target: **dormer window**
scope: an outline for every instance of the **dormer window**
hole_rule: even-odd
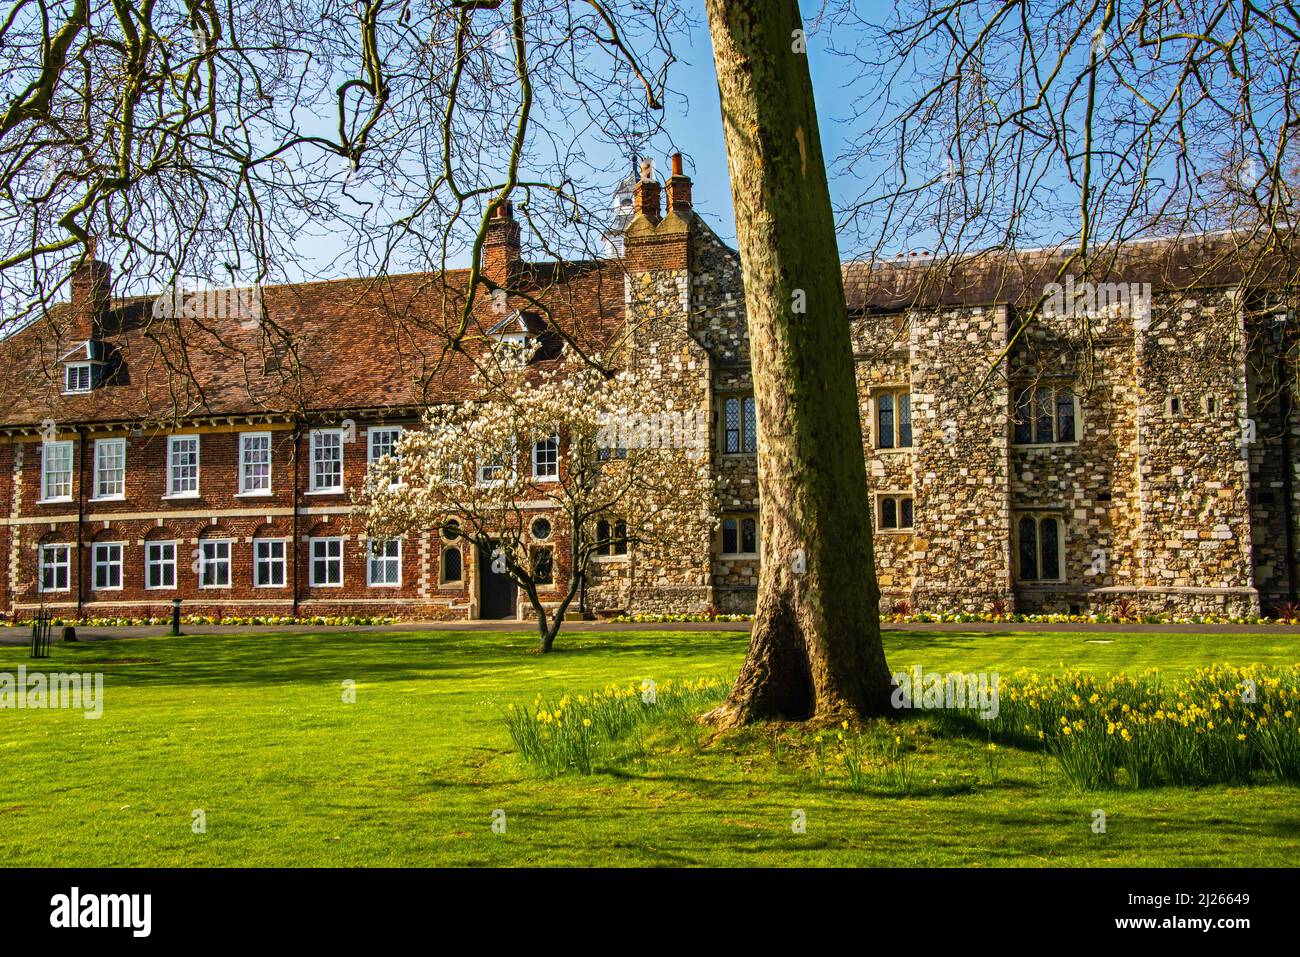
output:
[[[496,352],[500,362],[504,365],[515,367],[526,365],[544,351],[547,329],[545,320],[537,313],[516,311],[491,328],[487,334],[497,342]]]
[[[512,334],[501,337],[501,343],[504,348],[503,355],[511,357],[514,361],[520,364],[526,363],[533,343],[533,338],[525,334]]]
[[[65,377],[64,392],[69,394],[89,392],[92,388],[92,364],[87,362],[81,363],[70,363],[65,366]]]
[[[108,351],[104,343],[97,340],[89,340],[80,344],[61,357],[60,361],[63,365],[64,384],[63,389],[64,394],[78,394],[90,392],[103,381]]]

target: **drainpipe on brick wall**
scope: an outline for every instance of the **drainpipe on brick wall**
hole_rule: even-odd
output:
[[[293,557],[292,570],[292,615],[296,620],[299,609],[299,575],[300,553],[299,541],[300,537],[299,524],[299,483],[300,479],[299,464],[299,449],[301,438],[301,428],[299,422],[295,420],[293,431],[292,532],[291,553]]]
[[[77,618],[81,619],[83,615],[83,603],[85,570],[84,551],[85,487],[85,434],[83,428],[79,427],[75,430],[77,438],[78,456],[77,497],[78,501],[77,524]]]

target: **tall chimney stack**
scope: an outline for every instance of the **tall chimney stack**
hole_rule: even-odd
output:
[[[521,261],[521,248],[520,227],[513,215],[513,204],[508,200],[497,206],[489,223],[483,246],[481,268],[485,277],[499,286],[507,286],[511,275]]]
[[[103,338],[111,294],[111,269],[108,264],[96,258],[97,246],[95,237],[87,239],[85,260],[75,268],[72,274],[69,313],[69,343]]]
[[[641,176],[635,187],[634,194],[634,210],[636,215],[642,216],[653,225],[657,225],[662,217],[660,203],[661,188],[659,182],[654,178],[652,162],[647,159],[642,161],[641,168]]]
[[[671,157],[671,166],[672,174],[667,183],[667,206],[669,212],[677,212],[683,215],[688,214],[692,207],[692,180],[684,175],[682,153],[674,153]]]

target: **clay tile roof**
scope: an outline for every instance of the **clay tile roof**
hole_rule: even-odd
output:
[[[63,395],[61,357],[79,344],[58,333],[66,318],[66,303],[0,342],[0,428],[38,425],[48,418],[60,424],[132,421],[172,421],[195,416],[327,413],[332,410],[399,409],[468,397],[473,364],[469,354],[485,348],[484,333],[500,319],[487,295],[476,296],[474,322],[465,339],[465,352],[447,352],[448,334],[459,321],[468,273],[453,271],[264,287],[260,294],[270,321],[156,317],[153,298],[114,299],[101,337],[108,360],[105,384],[86,394]],[[553,325],[586,350],[604,350],[624,326],[624,273],[620,260],[534,265],[516,283],[523,295],[509,302],[510,311],[550,312]]]

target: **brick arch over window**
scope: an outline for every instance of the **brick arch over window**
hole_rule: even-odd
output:
[[[128,547],[120,529],[100,527],[91,537],[88,544],[89,558],[89,584],[94,591],[119,590],[124,586],[124,581]]]
[[[69,592],[75,573],[76,557],[75,532],[63,528],[45,532],[36,542],[31,561],[30,575],[22,584],[23,592],[28,593],[33,591],[50,592]],[[58,558],[52,557],[49,582],[42,584],[42,556],[46,546],[63,546],[57,553]]]
[[[284,588],[289,586],[292,575],[290,570],[294,555],[291,529],[278,527],[275,523],[261,523],[254,529],[251,538],[252,581],[256,588]]]
[[[305,546],[308,588],[335,588],[344,585],[344,567],[348,560],[347,555],[348,545],[347,541],[310,541],[324,539],[340,539],[344,538],[342,524],[330,522],[319,522],[310,527],[308,534],[309,543]]]
[[[143,547],[144,577],[146,590],[172,592],[166,597],[173,597],[182,576],[194,560],[191,550],[195,547],[186,544],[183,536],[174,528],[167,526],[154,526],[145,534]]]
[[[307,533],[308,537],[341,537],[342,533],[341,526],[328,522],[318,522],[310,527]]]
[[[216,525],[209,525],[202,529],[198,536],[199,544],[193,547],[189,557],[194,561],[192,567],[198,574],[200,588],[228,588],[232,586],[236,536],[227,528]]]

